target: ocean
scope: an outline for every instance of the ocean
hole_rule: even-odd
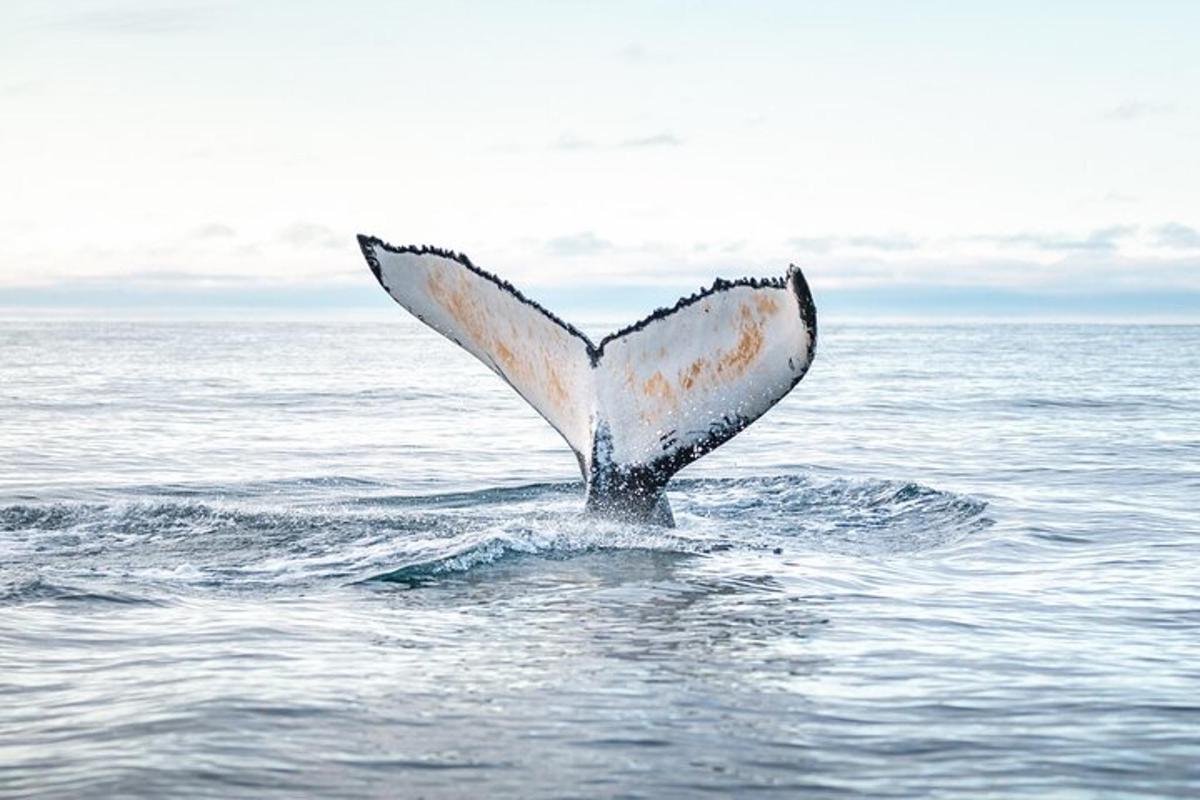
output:
[[[1102,324],[823,324],[815,365],[795,391],[743,434],[679,474],[668,489],[678,526],[668,530],[587,519],[575,457],[538,415],[481,364],[397,310],[393,319],[289,321],[0,320],[0,797],[571,797],[1039,798],[1200,797],[1200,327]]]

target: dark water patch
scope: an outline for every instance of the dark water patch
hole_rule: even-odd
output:
[[[464,757],[461,753],[443,752],[416,759],[392,758],[391,759],[365,756],[349,756],[339,759],[339,763],[357,768],[384,771],[447,771],[470,770],[493,770],[507,768],[512,764],[474,760]]]
[[[78,504],[19,504],[0,507],[0,531],[15,533],[42,530],[59,530],[71,527],[92,515],[101,507]]]
[[[161,599],[108,588],[102,589],[52,583],[40,577],[0,583],[0,606],[14,606],[49,602],[89,606],[102,605],[133,606],[138,605],[161,606],[167,603]]]
[[[1133,411],[1151,409],[1160,409],[1177,407],[1176,403],[1161,395],[1094,397],[1077,396],[1071,397],[1027,397],[1010,399],[1007,403],[1016,409],[1033,410],[1059,410],[1072,409],[1106,411]]]
[[[696,545],[650,530],[628,528],[623,531],[602,530],[598,535],[592,530],[557,535],[545,536],[529,531],[476,541],[458,550],[424,560],[409,563],[365,579],[406,585],[412,587],[428,585],[447,575],[470,572],[478,578],[496,577],[500,574],[493,568],[504,562],[522,560],[545,567],[547,562],[559,561],[598,552],[625,552],[694,554],[701,551]]]
[[[358,498],[353,501],[356,505],[369,506],[476,509],[485,510],[507,503],[534,501],[542,498],[559,499],[566,497],[577,497],[583,503],[583,484],[579,482],[562,482],[558,483],[538,483],[507,487],[497,487],[458,492],[398,495],[387,494],[376,496]]]
[[[412,386],[407,386],[400,388],[389,388],[373,387],[332,391],[312,390],[264,390],[221,392],[219,401],[240,407],[257,406],[269,408],[294,409],[303,410],[307,413],[318,413],[329,410],[331,406],[356,408],[360,410],[373,404],[394,405],[427,401],[441,402],[445,400],[445,392]]]

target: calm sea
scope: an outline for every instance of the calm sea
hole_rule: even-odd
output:
[[[349,323],[0,321],[0,795],[7,797],[694,797],[1198,797],[1200,780],[1200,327],[1032,325],[825,326],[813,371],[791,396],[737,439],[679,475],[669,492],[679,527],[669,531],[600,523],[581,517],[582,493],[573,456],[540,418],[482,365],[397,311],[394,320]]]

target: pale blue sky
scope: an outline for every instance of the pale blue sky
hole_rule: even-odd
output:
[[[804,265],[816,292],[837,306],[936,308],[941,304],[1011,305],[1036,295],[1045,309],[1200,317],[1200,47],[1200,4],[1191,2],[972,2],[510,3],[296,2],[212,3],[4,0],[0,16],[0,303],[128,302],[288,302],[289,297],[365,299],[373,289],[352,238],[359,230],[400,242],[428,242],[466,251],[479,263],[558,303],[588,305],[577,296],[658,300],[721,276],[780,273],[789,261]]]

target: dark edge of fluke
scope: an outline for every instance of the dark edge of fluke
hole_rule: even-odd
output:
[[[376,237],[359,234],[357,238],[363,254],[371,270],[385,291],[389,289],[383,281],[380,264],[374,253],[374,247],[381,247],[391,253],[423,255],[432,254],[455,261],[477,275],[489,281],[521,302],[529,305],[572,334],[584,341],[590,354],[596,349],[590,339],[581,331],[524,294],[509,282],[489,272],[478,267],[465,255],[455,251],[428,245],[409,245],[397,247]]]
[[[603,337],[597,349],[601,355],[607,343],[646,327],[651,323],[671,315],[712,295],[737,287],[762,288],[786,288],[786,277],[772,277],[770,278],[743,278],[732,280],[717,278],[710,287],[702,288],[691,295],[682,298],[669,308],[659,307],[643,319],[624,327],[613,333]]]
[[[801,268],[790,263],[787,275],[793,280],[794,289],[805,326],[809,334],[809,343],[806,355],[807,363],[805,369],[793,385],[793,387],[807,374],[814,360],[818,337],[818,328],[816,306],[811,290]]]
[[[805,324],[809,331],[810,337],[807,359],[810,367],[815,353],[817,330],[815,304],[810,289],[801,269],[793,264],[784,277],[726,279],[716,278],[712,285],[679,300],[671,308],[659,307],[644,318],[603,337],[597,345],[578,329],[524,294],[509,282],[477,266],[464,254],[451,250],[429,245],[414,245],[396,246],[376,237],[359,234],[357,238],[361,250],[373,274],[384,289],[389,291],[382,278],[380,262],[373,252],[376,246],[393,253],[423,255],[432,254],[455,261],[477,275],[489,281],[521,302],[529,305],[585,343],[592,366],[597,365],[608,343],[640,330],[712,295],[738,287],[787,289],[788,281],[794,276],[794,286]]]

